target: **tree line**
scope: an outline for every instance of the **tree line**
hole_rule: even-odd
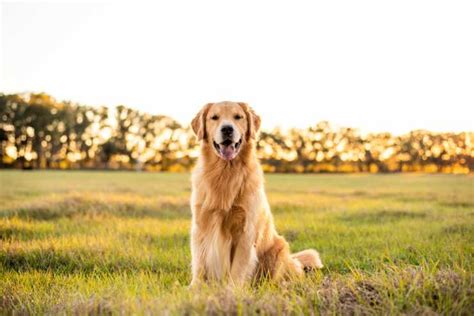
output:
[[[28,93],[24,94],[0,94],[0,168],[39,169],[126,169],[160,171],[185,171],[191,169],[198,154],[198,144],[189,126],[183,126],[170,117],[145,113],[122,105],[111,108],[87,106],[67,101],[58,101],[44,93]],[[327,122],[323,121],[305,129],[262,131],[257,142],[257,151],[266,172],[428,172],[467,173],[474,170],[474,152],[472,144],[474,132],[468,131],[461,133],[435,133],[423,130],[413,131],[405,135],[397,136],[386,133],[360,134],[356,128],[334,128]]]

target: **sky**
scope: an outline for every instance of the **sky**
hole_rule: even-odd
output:
[[[264,128],[308,127],[322,120],[328,120],[335,125],[359,128],[364,132],[386,131],[399,134],[415,129],[428,129],[434,131],[474,131],[474,1],[249,1],[189,1],[175,0],[146,4],[134,2],[79,3],[3,2],[0,6],[1,26],[0,57],[0,93],[45,92],[61,100],[69,100],[90,105],[126,105],[149,113],[168,115],[187,125],[204,103],[225,100],[248,102],[261,116]]]

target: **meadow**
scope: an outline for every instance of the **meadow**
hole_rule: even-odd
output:
[[[474,305],[474,175],[438,175],[404,174],[377,175],[361,174],[304,175],[266,174],[266,188],[279,232],[286,237],[294,251],[312,247],[319,251],[325,266],[322,270],[307,274],[303,279],[280,283],[265,282],[240,288],[214,284],[198,289],[189,289],[190,273],[189,229],[191,216],[188,204],[190,193],[189,174],[116,172],[54,171],[0,171],[0,314],[42,314],[46,313],[103,314],[310,314],[473,314]]]

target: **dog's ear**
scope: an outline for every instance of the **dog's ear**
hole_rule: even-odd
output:
[[[259,131],[261,123],[261,119],[260,118],[250,106],[246,103],[242,102],[238,102],[238,103],[242,108],[246,114],[247,121],[248,123],[248,127],[246,137],[247,140],[251,139],[249,138],[255,139],[257,134]]]
[[[194,132],[198,139],[198,140],[202,140],[207,138],[206,127],[206,119],[207,113],[209,109],[213,103],[209,103],[203,106],[203,107],[192,120],[191,125]]]

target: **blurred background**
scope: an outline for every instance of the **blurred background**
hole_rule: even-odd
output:
[[[5,2],[1,3],[0,168],[37,169],[115,169],[161,171],[188,171],[196,160],[198,145],[189,126],[190,120],[204,103],[223,100],[245,101],[262,116],[263,127],[256,147],[266,172],[417,172],[468,173],[474,169],[473,129],[474,105],[474,35],[473,4],[465,0],[448,5],[439,1],[403,1],[395,4],[367,1],[360,3],[319,3],[304,1],[292,6],[279,1],[241,2],[237,5],[211,1],[193,2],[176,1],[172,3],[139,5],[107,3],[25,3]]]

